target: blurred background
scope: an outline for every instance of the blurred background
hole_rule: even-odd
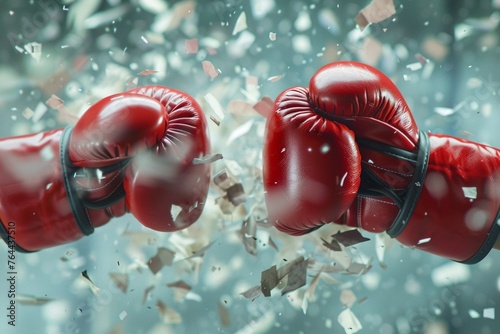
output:
[[[307,86],[310,77],[320,66],[336,60],[357,60],[373,65],[391,77],[406,97],[421,130],[452,135],[499,147],[500,37],[500,0],[376,0],[376,11],[369,1],[296,1],[274,0],[182,1],[152,0],[48,0],[14,1],[0,0],[0,135],[4,137],[31,133],[67,126],[100,98],[138,86],[157,84],[173,87],[194,96],[202,105],[209,121],[213,153],[222,153],[225,158],[213,163],[213,176],[225,171],[244,188],[244,203],[233,205],[214,181],[203,217],[186,231],[169,234],[156,233],[141,226],[131,215],[116,219],[80,241],[30,254],[17,253],[17,310],[15,327],[7,325],[7,255],[0,262],[0,333],[151,333],[325,333],[438,334],[499,333],[500,323],[494,312],[500,304],[500,255],[494,251],[480,263],[469,267],[398,245],[384,235],[362,234],[370,240],[334,253],[325,248],[321,241],[340,229],[332,224],[301,238],[290,238],[260,224],[265,213],[261,180],[261,152],[265,119],[259,113],[283,90],[294,85]],[[283,285],[273,290],[270,297],[241,294],[260,284],[261,273],[275,264],[278,268],[303,257],[309,260],[305,286],[281,296]],[[169,251],[175,252],[173,262],[152,270],[148,260]],[[357,16],[365,8],[377,21],[365,27]],[[7,254],[5,243],[0,244],[1,254]]]

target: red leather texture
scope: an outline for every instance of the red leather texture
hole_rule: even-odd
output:
[[[60,129],[31,135],[0,139],[0,219],[5,229],[9,224],[16,224],[16,244],[23,250],[34,251],[74,241],[92,232],[94,228],[104,225],[112,218],[130,212],[145,226],[161,231],[174,231],[190,225],[198,219],[205,203],[210,177],[210,168],[208,164],[193,164],[193,160],[209,153],[210,146],[205,118],[200,107],[193,98],[181,92],[164,87],[150,86],[104,98],[91,106],[71,130]],[[180,206],[180,214],[174,218],[171,212],[174,205]]]
[[[351,131],[343,125],[328,120],[316,114],[311,108],[307,88],[295,87],[283,92],[276,100],[273,112],[268,119],[263,154],[264,165],[263,176],[270,221],[280,230],[293,235],[301,235],[340,217],[355,199],[360,181],[360,156]]]

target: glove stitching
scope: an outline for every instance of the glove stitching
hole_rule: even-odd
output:
[[[100,190],[106,187],[115,180],[118,176],[122,174],[122,171],[129,165],[122,167],[119,171],[110,181],[105,184],[101,186],[90,188],[83,187],[81,188],[87,191],[91,191]],[[115,189],[116,191],[116,188]]]
[[[366,165],[381,170],[388,172],[389,172],[400,175],[401,176],[407,177],[411,177],[413,175],[411,174],[407,174],[396,171],[395,171],[381,167],[377,166],[373,164],[370,164],[365,162]]]

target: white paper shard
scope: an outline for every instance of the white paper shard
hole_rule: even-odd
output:
[[[347,308],[341,312],[338,317],[338,321],[340,325],[345,329],[346,334],[356,333],[362,329],[362,326],[358,319],[355,315],[350,309],[351,308]]]
[[[232,35],[235,35],[244,30],[247,29],[247,25],[246,16],[245,12],[242,12],[239,16],[237,20],[233,30]]]
[[[475,187],[462,187],[462,189],[466,198],[475,199],[477,198],[477,188]]]

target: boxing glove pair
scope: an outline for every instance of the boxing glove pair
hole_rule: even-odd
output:
[[[194,223],[200,215],[204,206],[210,178],[209,164],[193,164],[193,160],[209,153],[210,147],[206,120],[199,104],[189,95],[166,87],[148,86],[104,98],[90,107],[74,126],[40,133],[0,139],[0,232],[10,248],[16,247],[20,251],[35,251],[71,242],[89,234],[112,219],[130,212],[144,226],[159,231],[174,231],[182,229]]]
[[[500,230],[500,149],[449,136],[420,131],[404,98],[392,81],[381,72],[365,64],[345,61],[329,64],[319,69],[309,82],[309,87],[292,87],[280,94],[267,121],[263,155],[263,178],[270,221],[281,231],[294,235],[305,234],[327,223],[333,222],[373,232],[385,232],[405,245],[460,262],[472,264],[482,260],[496,243]]]

